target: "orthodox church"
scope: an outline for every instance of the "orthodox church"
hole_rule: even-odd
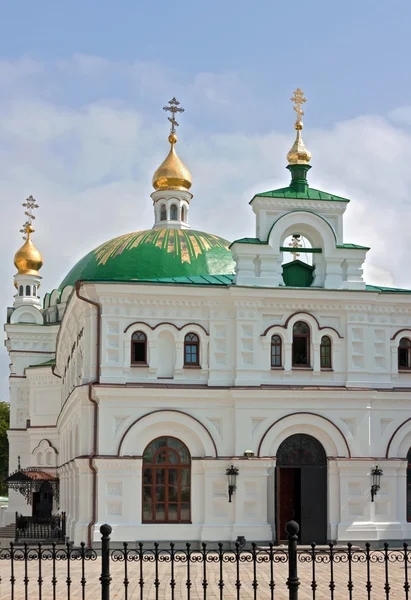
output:
[[[298,88],[294,94],[296,140],[287,156],[290,184],[254,195],[249,204],[255,218],[255,237],[228,241],[210,233],[190,229],[189,221],[193,198],[191,173],[176,153],[176,114],[183,111],[175,97],[166,108],[171,114],[170,152],[153,176],[154,225],[151,229],[123,234],[89,252],[41,302],[39,293],[43,260],[32,239],[35,199],[26,200],[25,243],[14,257],[16,294],[5,327],[10,364],[10,497],[7,517],[10,523],[16,513],[43,520],[64,511],[68,539],[93,543],[100,539],[99,526],[106,521],[113,526],[113,541],[233,541],[239,536],[261,542],[285,540],[285,523],[293,517],[300,525],[300,542],[400,540],[411,537],[411,476],[408,480],[411,439],[411,291],[366,285],[362,269],[369,247],[344,242],[344,215],[350,200],[309,186],[310,154],[302,139],[303,92]]]

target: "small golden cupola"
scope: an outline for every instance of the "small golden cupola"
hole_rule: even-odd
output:
[[[14,259],[14,264],[18,271],[18,274],[23,275],[39,275],[38,271],[40,270],[43,265],[43,260],[40,253],[31,240],[31,235],[34,231],[33,227],[31,223],[27,223],[24,228],[25,238],[25,242],[21,248],[16,253]]]
[[[189,206],[192,195],[189,191],[192,184],[192,177],[190,171],[176,153],[175,146],[177,142],[176,128],[180,124],[176,121],[175,114],[185,112],[174,96],[163,109],[171,113],[168,119],[171,124],[171,128],[168,140],[171,145],[168,155],[153,175],[152,184],[155,190],[151,195],[154,203],[155,220],[154,227],[159,228],[188,229],[188,214]]]
[[[43,259],[39,251],[32,242],[31,237],[34,230],[32,223],[35,218],[33,212],[39,206],[33,196],[29,196],[23,204],[27,219],[20,231],[23,235],[25,241],[23,245],[16,253],[14,259],[14,264],[17,270],[14,280],[14,284],[17,290],[15,298],[14,306],[27,305],[40,306],[40,300],[37,294],[41,279],[39,271],[43,265]]]
[[[307,164],[310,162],[312,155],[306,147],[303,141],[301,132],[303,128],[302,116],[305,115],[300,106],[305,103],[306,99],[304,96],[304,92],[299,88],[297,88],[291,100],[294,104],[294,109],[297,113],[297,118],[294,127],[297,131],[296,140],[287,155],[287,160],[290,165],[297,164]]]

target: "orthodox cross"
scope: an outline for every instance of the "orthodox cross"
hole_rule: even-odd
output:
[[[27,218],[22,228],[19,232],[23,234],[23,239],[26,240],[29,227],[31,232],[35,230],[32,227],[32,221],[36,218],[32,211],[40,207],[34,197],[31,194],[25,201],[22,206],[26,209],[24,214]]]
[[[304,114],[303,110],[301,109],[301,105],[305,103],[306,102],[306,98],[304,96],[304,92],[300,89],[302,88],[297,88],[294,92],[293,96],[291,99],[295,106],[293,108],[297,113],[297,122],[301,122],[301,118]]]
[[[287,245],[293,249],[291,252],[294,261],[297,260],[300,255],[301,254],[296,251],[297,248],[301,248],[304,246],[303,245],[300,239],[300,234],[294,234],[293,233],[291,242]]]
[[[175,117],[176,113],[180,113],[184,112],[184,108],[180,107],[179,108],[180,103],[179,100],[178,102],[174,96],[168,103],[169,106],[164,106],[162,110],[170,112],[172,113],[171,117],[168,117],[168,121],[169,120],[171,124],[171,128],[170,132],[171,134],[175,134],[175,128],[180,124],[176,121]]]

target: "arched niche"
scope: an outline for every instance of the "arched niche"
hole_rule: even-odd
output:
[[[118,456],[140,456],[151,441],[162,436],[172,436],[181,440],[188,448],[192,457],[217,457],[217,446],[207,427],[195,418],[181,411],[161,409],[142,416],[131,424],[121,438],[118,449]]]

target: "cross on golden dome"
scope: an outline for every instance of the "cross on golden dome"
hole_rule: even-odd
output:
[[[31,194],[25,201],[22,205],[26,210],[24,214],[27,218],[20,231],[23,235],[23,239],[26,240],[27,238],[27,234],[34,232],[34,228],[32,226],[32,221],[36,218],[32,211],[40,207],[34,197]]]
[[[163,110],[171,113],[172,117],[167,117],[171,124],[171,128],[168,140],[171,145],[171,148],[167,157],[156,171],[153,177],[152,184],[155,190],[176,190],[187,191],[191,188],[192,180],[191,173],[178,156],[174,147],[177,142],[177,136],[175,132],[176,128],[179,124],[175,118],[175,114],[184,112],[183,108],[179,106],[180,102],[174,97],[168,102],[168,106],[164,106]]]
[[[31,194],[22,205],[25,209],[25,215],[27,219],[20,230],[25,241],[24,245],[16,252],[14,259],[14,263],[18,271],[18,275],[32,275],[39,276],[38,272],[44,263],[41,255],[31,240],[31,235],[34,231],[32,223],[35,218],[36,218],[33,211],[39,207],[34,197]]]
[[[182,113],[185,109],[179,106],[181,104],[174,96],[168,103],[169,106],[164,106],[163,109],[164,111],[168,111],[172,113],[171,117],[167,117],[171,124],[170,134],[172,135],[176,133],[175,128],[179,126],[179,123],[176,121],[175,116],[178,113]]]
[[[309,163],[311,159],[311,154],[305,146],[302,137],[301,132],[303,128],[302,116],[304,115],[304,111],[300,107],[307,101],[301,88],[297,88],[294,92],[291,100],[294,104],[293,110],[297,113],[297,118],[294,127],[297,131],[296,140],[287,155],[289,165],[305,165]]]
[[[301,108],[301,105],[305,103],[306,101],[303,90],[300,89],[302,88],[297,88],[294,92],[292,97],[290,100],[296,105],[292,108],[297,112],[297,122],[301,122],[301,117],[304,116],[304,112]]]

